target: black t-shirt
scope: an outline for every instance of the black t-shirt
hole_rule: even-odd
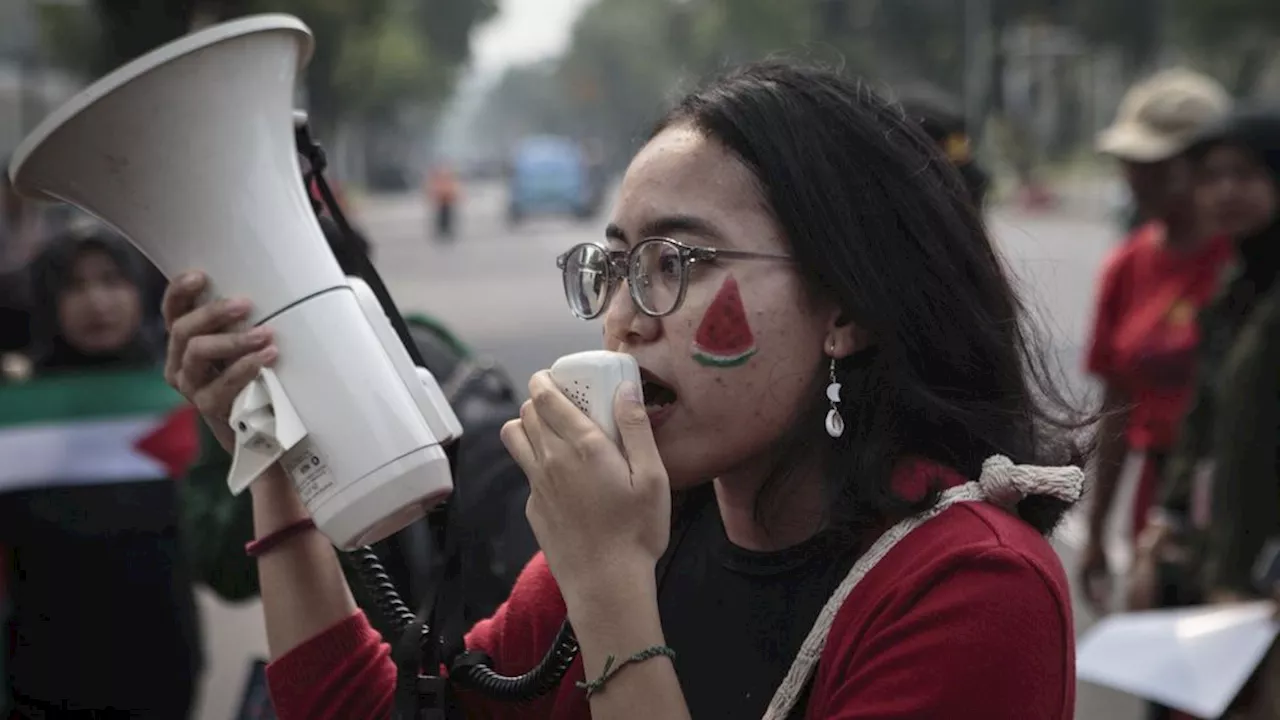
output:
[[[779,552],[754,552],[737,547],[727,539],[713,495],[708,491],[691,500],[684,514],[687,529],[677,534],[662,572],[658,600],[666,642],[676,652],[675,667],[692,717],[696,720],[761,718],[826,602],[851,567],[855,553],[821,536]],[[803,717],[803,710],[798,708],[793,717]]]

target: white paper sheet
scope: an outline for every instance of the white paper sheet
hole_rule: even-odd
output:
[[[1204,718],[1220,718],[1260,663],[1280,632],[1276,603],[1265,601],[1119,614],[1102,619],[1083,636],[1077,646],[1077,676],[1081,680],[1109,687]]]

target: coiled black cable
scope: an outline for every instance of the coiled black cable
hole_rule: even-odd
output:
[[[385,621],[400,634],[409,628],[416,620],[414,612],[404,603],[395,587],[394,582],[372,547],[364,546],[352,553],[355,559],[355,567],[363,582],[373,595],[378,610]]]
[[[536,667],[521,675],[513,677],[501,675],[488,666],[490,659],[482,653],[471,651],[464,652],[450,665],[450,679],[460,687],[477,692],[485,697],[505,702],[523,702],[540,697],[550,692],[560,684],[579,652],[579,645],[571,625],[566,618],[551,648]]]
[[[462,653],[450,663],[450,680],[461,688],[477,692],[487,698],[503,702],[524,702],[543,696],[557,687],[563,680],[579,651],[579,646],[570,623],[566,618],[550,649],[536,667],[518,676],[505,676],[490,668],[491,658],[481,652],[468,650]],[[416,616],[404,602],[376,552],[368,545],[353,552],[357,572],[374,597],[375,603],[384,620],[401,635],[416,622]]]

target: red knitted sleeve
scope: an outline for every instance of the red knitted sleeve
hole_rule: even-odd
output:
[[[275,660],[266,669],[273,703],[279,720],[382,720],[390,715],[397,673],[388,646],[360,611]],[[514,676],[533,668],[550,646],[567,611],[544,558],[540,553],[531,560],[516,583],[510,599],[491,618],[478,624],[467,636],[467,646],[489,654],[497,671]],[[554,693],[535,703],[519,705],[492,705],[465,693],[462,698],[470,717],[502,719],[545,717],[554,699]]]

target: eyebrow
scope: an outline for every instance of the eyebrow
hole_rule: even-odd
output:
[[[697,216],[682,214],[662,216],[646,223],[641,228],[640,239],[664,236],[674,234],[690,234],[711,240],[719,240],[722,236],[719,230],[710,222]],[[617,225],[611,222],[606,228],[605,232],[606,238],[623,242],[627,242],[627,234]]]

